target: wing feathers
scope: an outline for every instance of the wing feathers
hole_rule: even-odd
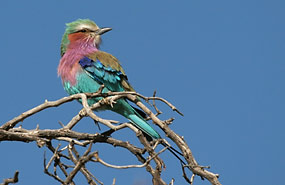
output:
[[[120,63],[116,58],[109,54],[101,51],[99,51],[95,53],[94,54],[83,57],[79,62],[81,66],[89,76],[101,84],[105,84],[108,89],[112,91],[134,91],[134,90],[129,83],[126,76],[124,71],[120,64]]]

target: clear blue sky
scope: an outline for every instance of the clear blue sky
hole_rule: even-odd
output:
[[[245,0],[233,1],[223,0],[139,1],[97,1],[93,0],[79,1],[72,0],[52,1],[20,1],[11,0],[0,2],[1,27],[0,32],[1,65],[0,82],[1,86],[0,123],[4,123],[21,113],[47,100],[54,100],[66,96],[56,72],[60,57],[59,52],[60,42],[66,23],[79,18],[90,18],[103,27],[113,27],[112,31],[103,36],[102,50],[111,53],[121,61],[130,81],[138,92],[150,97],[156,88],[159,96],[166,98],[178,107],[186,116],[181,117],[162,105],[163,118],[176,117],[175,121],[171,127],[186,139],[197,161],[202,165],[211,165],[211,171],[219,173],[221,183],[235,185],[246,184],[250,185],[269,184],[279,185],[284,184],[283,175],[285,163],[285,123],[285,23],[285,0]],[[43,153],[46,148],[37,148],[36,143],[1,142],[0,147],[1,152],[0,163],[0,179],[12,176],[15,170],[20,170],[20,185],[36,184],[49,185],[55,181],[43,173]],[[80,103],[74,102],[58,108],[47,110],[23,122],[23,127],[33,129],[38,123],[41,128],[60,128],[58,121],[67,122],[81,109]],[[117,178],[117,184],[150,184],[151,178],[144,169],[124,170],[112,170],[98,164],[90,166],[95,175],[107,184],[112,184],[112,177]],[[100,145],[95,145],[107,162],[119,165],[138,163],[129,153]],[[168,154],[163,154],[168,173],[163,172],[165,179],[176,178],[175,184],[186,184],[182,178],[179,163]],[[98,131],[90,119],[85,119],[75,130],[96,132]],[[114,136],[135,142],[135,138],[131,131],[125,130]],[[124,121],[125,119],[112,113],[98,113],[102,117]],[[196,177],[195,185],[210,184]],[[78,181],[82,184],[87,182],[80,177]]]

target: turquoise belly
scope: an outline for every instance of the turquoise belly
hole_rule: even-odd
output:
[[[71,83],[67,81],[63,83],[64,88],[69,95],[71,95],[81,93],[93,93],[98,91],[101,86],[101,84],[97,83],[94,79],[90,78],[86,73],[82,73],[77,75],[77,82],[75,85],[71,85]],[[88,99],[88,104],[91,105],[97,102],[103,98],[100,97],[96,98]],[[106,88],[104,88],[102,92],[104,93],[110,91]],[[82,101],[80,100],[79,100],[80,102]]]

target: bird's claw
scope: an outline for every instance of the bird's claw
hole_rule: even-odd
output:
[[[114,101],[112,97],[106,97],[108,98],[104,98],[100,101],[102,101],[102,103],[107,104],[111,106],[113,109],[113,104],[117,103],[115,102],[117,101]]]

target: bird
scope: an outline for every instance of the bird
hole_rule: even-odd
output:
[[[79,19],[66,24],[66,28],[62,38],[60,48],[61,58],[57,69],[58,74],[61,78],[64,89],[70,95],[81,93],[92,93],[97,92],[102,85],[104,85],[102,92],[105,93],[110,91],[113,92],[135,91],[129,82],[126,74],[121,65],[120,61],[112,55],[106,52],[100,50],[101,38],[102,35],[112,30],[110,27],[98,27],[96,23],[89,19]],[[117,99],[115,104],[105,106],[99,110],[110,110],[123,116],[129,120],[136,127],[143,132],[147,139],[151,141],[152,140],[160,139],[161,137],[158,132],[151,127],[144,118],[142,111],[130,105],[128,101],[125,98]],[[88,99],[88,104],[91,105],[101,100],[103,97],[98,97],[94,98]]]

